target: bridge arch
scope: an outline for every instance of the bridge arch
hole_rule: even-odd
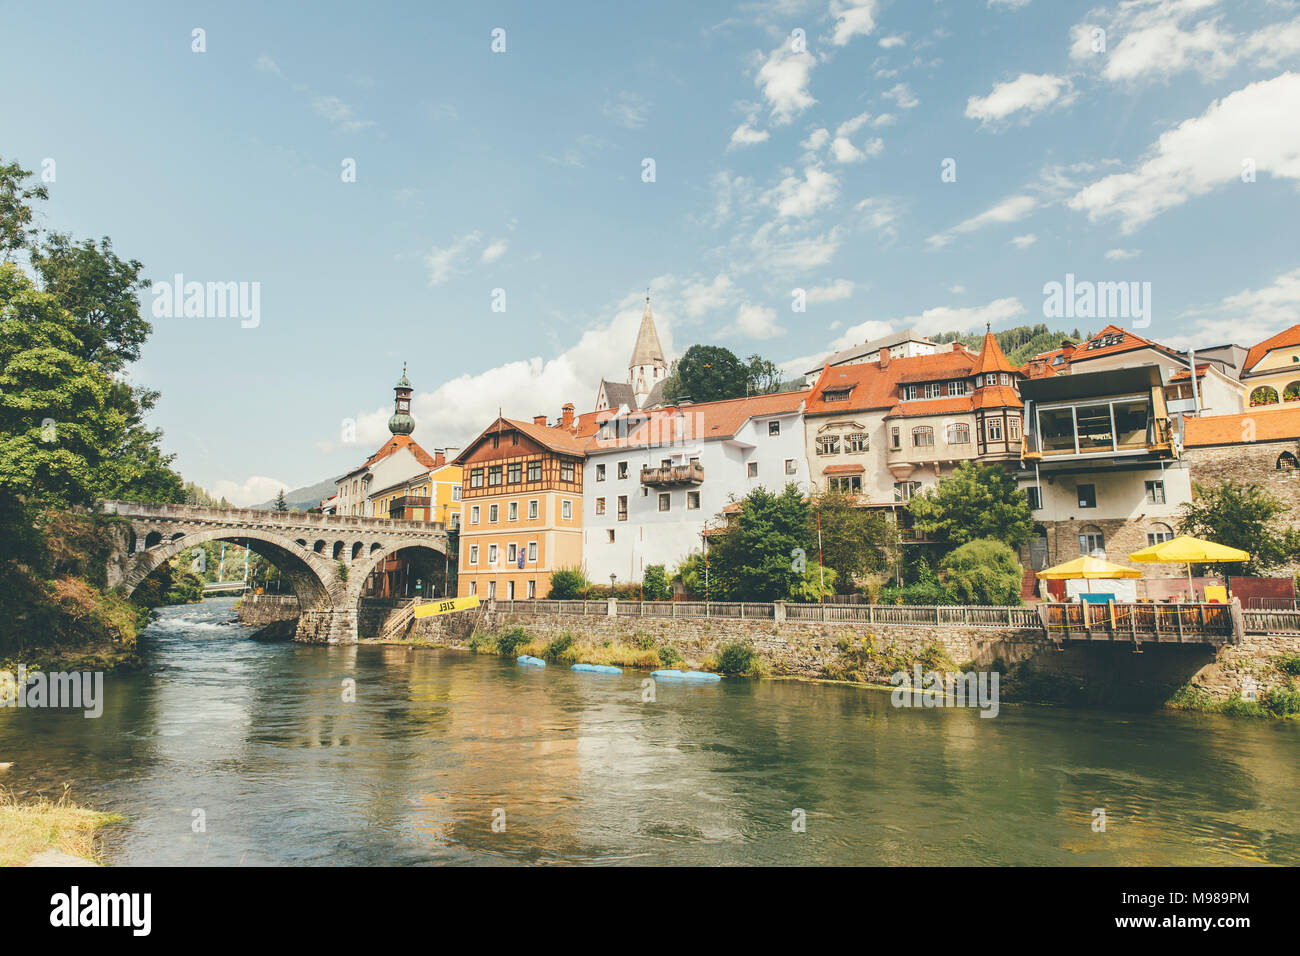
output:
[[[430,597],[430,584],[436,581],[445,586],[447,572],[449,568],[447,555],[443,550],[431,544],[408,541],[399,541],[391,544],[374,544],[369,554],[365,555],[349,572],[346,598],[347,606],[353,608],[357,607],[364,594],[365,585],[371,574],[380,567],[391,557],[403,552],[417,568],[417,573],[424,583],[422,596]]]
[[[124,590],[129,597],[146,578],[176,555],[196,545],[213,540],[227,541],[247,548],[265,559],[280,571],[304,610],[330,608],[345,591],[334,569],[327,560],[297,545],[294,540],[266,529],[248,528],[209,528],[176,534],[166,541],[155,540],[153,547],[147,543],[162,535],[153,531],[146,539],[146,549],[134,556],[131,567],[123,581]]]

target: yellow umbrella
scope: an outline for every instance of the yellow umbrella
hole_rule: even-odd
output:
[[[1131,553],[1128,559],[1142,563],[1186,563],[1190,597],[1195,598],[1191,574],[1191,563],[1247,562],[1251,556],[1248,552],[1190,536],[1183,535]]]
[[[1069,579],[1094,579],[1139,578],[1143,575],[1138,569],[1118,565],[1093,556],[1086,555],[1035,573],[1038,579],[1056,580]]]

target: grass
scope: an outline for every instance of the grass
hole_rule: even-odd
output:
[[[1166,701],[1166,707],[1176,710],[1260,719],[1300,719],[1300,690],[1288,687],[1277,687],[1260,693],[1257,700],[1245,700],[1239,695],[1223,701],[1216,700],[1202,689],[1189,684],[1181,687]]]
[[[643,634],[634,635],[630,640],[604,640],[597,644],[579,643],[572,634],[564,633],[551,640],[528,637],[524,629],[515,627],[498,635],[476,631],[468,640],[466,646],[476,653],[515,657],[526,655],[542,658],[553,664],[568,665],[575,663],[597,664],[651,670],[683,663],[682,655],[669,645],[657,646]]]
[[[73,856],[99,863],[101,859],[101,850],[95,836],[102,827],[123,821],[123,816],[92,810],[73,803],[67,788],[57,800],[42,796],[21,800],[8,790],[0,788],[0,866],[23,866],[39,853],[49,849],[56,849]]]

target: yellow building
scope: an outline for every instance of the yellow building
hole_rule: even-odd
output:
[[[459,449],[435,449],[432,468],[404,480],[372,492],[369,497],[368,513],[374,516],[408,520],[437,522],[445,524],[450,531],[459,527],[462,486],[462,469],[460,465],[447,461],[448,454],[454,456]]]
[[[1241,372],[1241,381],[1246,388],[1250,407],[1300,401],[1300,325],[1295,325],[1253,346],[1249,351]]]

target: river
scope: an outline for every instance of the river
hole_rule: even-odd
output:
[[[990,720],[973,710],[893,708],[888,693],[863,688],[779,680],[684,686],[659,681],[654,702],[642,702],[642,673],[607,676],[521,667],[510,661],[453,650],[270,644],[250,640],[251,630],[231,622],[233,598],[164,610],[140,641],[145,671],[106,677],[103,716],[88,720],[78,711],[0,709],[0,762],[15,762],[2,781],[20,791],[58,792],[66,780],[78,801],[128,817],[105,832],[106,858],[112,864],[791,864],[1299,864],[1300,858],[1300,722],[1267,722],[1173,713],[1127,714],[1006,705]],[[1093,831],[1095,809],[1105,810],[1105,832]],[[355,702],[344,701],[347,680],[355,681]]]

